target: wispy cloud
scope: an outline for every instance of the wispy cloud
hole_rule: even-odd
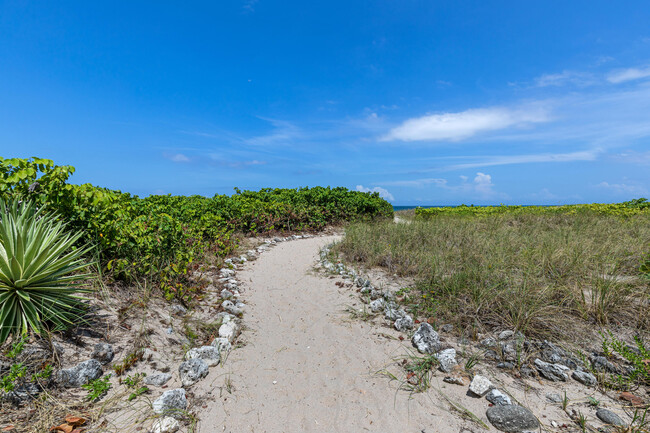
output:
[[[360,192],[375,192],[379,193],[379,196],[385,199],[390,201],[394,201],[394,196],[387,190],[381,187],[368,188],[363,186],[364,185],[356,185],[356,190]]]
[[[469,138],[483,132],[499,130],[534,123],[545,122],[550,119],[546,109],[540,106],[530,106],[524,108],[516,109],[497,107],[478,109],[470,109],[462,112],[435,114],[409,119],[391,130],[380,140],[385,141],[457,141]]]
[[[496,192],[494,183],[492,181],[492,175],[481,172],[477,172],[475,176],[471,181],[467,176],[460,176],[460,182],[456,184],[451,184],[447,179],[441,178],[425,178],[410,180],[389,181],[381,182],[382,185],[391,186],[413,188],[423,188],[429,186],[442,189],[457,194],[462,194],[471,196],[475,198],[487,199],[497,197],[506,197],[508,196]],[[358,191],[360,186],[357,186]]]
[[[640,184],[634,183],[609,183],[604,181],[595,186],[604,189],[609,190],[616,193],[621,194],[644,195],[648,195],[648,189]]]
[[[164,152],[163,157],[173,162],[178,163],[187,163],[191,161],[189,157],[184,154],[180,153],[170,154],[165,153]]]
[[[582,87],[594,84],[598,81],[593,74],[584,72],[565,70],[560,73],[550,74],[545,74],[539,77],[535,81],[535,85],[538,87],[546,87],[553,86],[557,87],[567,85],[567,84],[576,85]]]
[[[423,187],[429,185],[434,185],[438,186],[443,187],[447,185],[447,180],[443,178],[421,178],[423,179],[408,180],[394,181],[382,182],[382,184],[387,186],[410,187]]]
[[[281,120],[266,118],[262,118],[260,119],[270,122],[274,129],[268,134],[245,139],[244,142],[249,145],[258,146],[280,145],[291,144],[296,139],[302,137],[302,132],[297,126],[290,122]]]
[[[603,152],[601,148],[567,153],[549,153],[521,155],[506,155],[485,157],[478,161],[452,165],[446,166],[444,170],[455,170],[484,167],[506,165],[532,163],[549,163],[583,161],[594,161]]]
[[[650,67],[635,67],[631,68],[612,71],[607,77],[607,80],[612,83],[616,84],[624,82],[636,80],[650,77]]]

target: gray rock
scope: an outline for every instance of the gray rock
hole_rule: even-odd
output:
[[[494,387],[490,380],[483,376],[479,375],[475,375],[470,384],[469,389],[470,393],[478,397],[482,397],[487,394],[490,390],[494,388]]]
[[[394,321],[406,316],[406,312],[402,309],[398,309],[393,303],[387,302],[384,311],[384,315],[387,320],[389,320]]]
[[[23,384],[16,386],[13,390],[9,391],[3,395],[2,399],[11,403],[17,406],[19,406],[30,401],[34,399],[41,393],[42,389],[36,384],[31,382],[28,382]]]
[[[501,362],[497,364],[496,367],[502,369],[512,369],[516,366],[511,362]]]
[[[153,411],[158,414],[165,414],[177,418],[182,417],[183,413],[186,409],[188,404],[186,397],[185,391],[182,387],[177,389],[169,390],[165,392],[157,399],[152,404]]]
[[[618,368],[614,364],[607,360],[607,358],[603,356],[590,356],[590,361],[595,370],[602,372],[604,371],[615,374],[619,373]]]
[[[458,385],[465,386],[467,383],[465,378],[459,375],[450,375],[452,376],[447,376],[443,378],[443,381],[449,383]]]
[[[146,376],[143,381],[145,385],[161,386],[165,385],[172,377],[172,375],[168,373],[158,373],[148,376]]]
[[[223,289],[220,294],[222,299],[227,300],[232,298],[233,297],[233,293],[230,291],[226,289]]]
[[[487,409],[486,415],[491,424],[496,428],[501,431],[509,433],[516,433],[537,430],[539,427],[539,422],[530,410],[520,406],[512,405],[496,405]]]
[[[231,277],[235,275],[235,271],[232,269],[222,268],[219,273],[223,277]]]
[[[444,333],[448,333],[452,332],[454,327],[453,326],[452,324],[445,324],[440,327],[440,332]]]
[[[414,322],[411,316],[407,315],[405,315],[402,317],[397,319],[394,324],[395,329],[402,332],[406,332],[414,327]]]
[[[195,359],[200,359],[204,361],[209,366],[215,366],[219,364],[220,360],[220,353],[218,348],[213,346],[202,346],[202,347],[190,349],[186,354],[185,357],[186,360]]]
[[[79,387],[88,383],[89,381],[97,379],[102,376],[102,367],[99,361],[95,359],[90,359],[79,364],[71,368],[61,370],[56,373],[56,381],[63,386],[68,388]]]
[[[493,389],[486,395],[486,399],[491,403],[498,405],[511,405],[512,403],[510,398],[507,394],[503,393],[497,389]]]
[[[100,342],[95,345],[93,351],[91,355],[92,358],[98,360],[102,364],[108,364],[113,360],[114,356],[114,351],[112,345],[105,343]]]
[[[179,373],[183,386],[190,386],[196,383],[203,378],[207,376],[209,370],[208,365],[203,359],[194,358],[185,361],[179,365]]]
[[[553,403],[560,403],[563,401],[563,397],[559,394],[555,393],[549,393],[545,395],[545,396],[547,400]]]
[[[384,299],[383,298],[379,298],[372,301],[371,301],[369,305],[372,312],[378,312],[384,309],[385,303]]]
[[[172,315],[181,316],[183,316],[187,314],[187,309],[183,306],[179,304],[175,304],[171,306],[171,311]]]
[[[235,305],[232,301],[228,300],[225,300],[222,304],[223,309],[234,316],[239,316],[243,314],[243,310]]]
[[[495,338],[491,337],[488,337],[480,341],[480,346],[488,348],[493,348],[497,347],[497,342]]]
[[[596,415],[603,423],[611,425],[620,426],[627,426],[623,421],[618,415],[608,409],[600,408],[596,411]]]
[[[501,351],[503,358],[507,361],[511,361],[511,362],[516,360],[517,354],[516,346],[514,342],[502,342],[501,345]]]
[[[562,359],[566,357],[566,352],[561,348],[545,340],[542,342],[540,350],[541,350],[541,359],[546,362],[553,364],[561,363]]]
[[[438,334],[429,323],[422,323],[414,334],[411,340],[413,345],[420,353],[431,354],[438,352],[440,350],[441,346]]]
[[[439,352],[434,355],[437,360],[438,360],[439,364],[439,369],[444,372],[448,373],[452,371],[454,367],[458,364],[456,358],[456,353],[455,349],[451,348],[450,349],[446,349]]]
[[[514,331],[510,330],[505,330],[500,333],[499,332],[498,339],[501,340],[506,340],[514,336]]]
[[[574,371],[572,374],[572,378],[581,383],[587,386],[592,387],[597,385],[597,381],[596,377],[592,374],[587,372],[581,371]]]
[[[536,368],[540,375],[549,380],[554,381],[568,381],[568,376],[567,372],[569,371],[568,367],[558,364],[553,364],[545,362],[539,359],[535,359],[534,363]]]
[[[238,324],[233,320],[223,323],[220,327],[218,333],[219,333],[219,337],[224,338],[231,342],[235,339],[240,329]]]
[[[534,370],[526,366],[522,366],[519,371],[522,376],[525,377],[534,377]]]

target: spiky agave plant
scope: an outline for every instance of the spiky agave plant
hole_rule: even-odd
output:
[[[83,304],[77,294],[89,291],[82,286],[92,275],[84,272],[90,263],[86,263],[82,257],[89,251],[89,247],[73,248],[82,233],[68,233],[65,224],[57,220],[56,216],[41,209],[37,209],[34,203],[14,199],[7,203],[0,199],[0,344],[5,342],[9,335],[24,334],[30,331],[40,333],[46,328],[54,331],[68,328],[81,318]]]

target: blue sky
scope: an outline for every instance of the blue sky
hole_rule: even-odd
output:
[[[462,1],[346,1],[308,2],[253,0],[235,0],[200,2],[0,1],[0,155],[7,157],[46,157],[77,168],[73,183],[90,183],[139,194],[230,194],[235,186],[248,189],[326,185],[378,191],[395,204],[536,204],[621,201],[650,194],[650,7],[646,1]]]

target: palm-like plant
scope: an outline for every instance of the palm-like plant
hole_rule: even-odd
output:
[[[24,334],[30,331],[39,333],[47,328],[55,331],[68,328],[81,318],[83,304],[77,294],[89,290],[80,286],[92,276],[83,272],[89,264],[81,258],[89,251],[88,247],[74,248],[74,244],[83,233],[74,234],[66,232],[64,223],[58,221],[54,215],[36,208],[35,204],[14,199],[7,204],[0,199],[0,344],[7,340],[9,335]]]

